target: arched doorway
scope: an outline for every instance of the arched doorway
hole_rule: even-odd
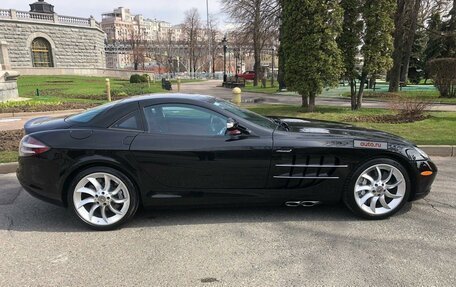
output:
[[[50,43],[44,38],[38,37],[40,38],[35,38],[32,42],[31,46],[33,67],[53,67],[52,54],[52,49]]]

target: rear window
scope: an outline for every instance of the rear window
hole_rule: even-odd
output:
[[[72,122],[83,123],[88,123],[98,115],[106,111],[116,104],[117,104],[117,101],[113,102],[110,102],[100,106],[90,109],[79,114],[74,115],[67,118],[66,117],[66,121]]]
[[[121,129],[134,130],[142,130],[141,119],[139,111],[136,111],[131,113],[125,117],[121,119],[116,123],[111,127],[113,128]]]

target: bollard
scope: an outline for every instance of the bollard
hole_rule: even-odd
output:
[[[177,90],[179,94],[181,90],[181,80],[179,76],[177,79]]]
[[[38,89],[36,89],[36,96],[40,96],[40,90]]]
[[[111,102],[111,92],[110,81],[107,77],[106,82],[106,90],[107,98],[108,102]]]
[[[232,102],[237,105],[240,106],[241,106],[241,97],[242,91],[239,87],[235,87],[232,91],[233,95]]]

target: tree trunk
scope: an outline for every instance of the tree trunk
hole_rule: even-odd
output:
[[[368,89],[373,89],[375,87],[376,77],[374,74],[369,80],[368,87]]]
[[[283,90],[286,88],[285,79],[285,54],[283,51],[283,47],[284,46],[280,45],[278,51],[278,59],[279,63],[278,64],[278,75],[277,79],[279,84],[279,91]],[[279,34],[280,39],[282,39],[281,36],[282,34],[280,29],[280,36]]]
[[[394,39],[394,49],[392,57],[393,59],[393,66],[389,73],[389,92],[397,92],[399,89],[400,78],[401,72],[403,51],[404,29],[405,4],[406,0],[397,0],[397,8],[394,20],[395,24]]]
[[[357,101],[355,109],[357,110],[362,108],[362,104],[363,98],[364,88],[366,84],[367,76],[367,74],[363,72],[361,76],[360,85],[357,96]]]
[[[255,75],[254,82],[254,86],[258,86],[259,79],[261,71],[260,69],[261,67],[261,60],[260,55],[261,51],[255,47],[254,56],[254,62],[255,60],[254,67]]]
[[[356,97],[356,80],[354,79],[349,79],[350,86],[351,98],[351,109],[354,110],[356,109],[357,98]]]
[[[307,94],[301,94],[302,98],[302,107],[308,109],[309,107],[309,98]]]
[[[403,44],[404,48],[403,52],[402,65],[400,81],[405,83],[408,79],[408,72],[410,61],[410,59],[412,52],[417,26],[418,15],[420,8],[421,0],[415,0],[415,5],[412,7],[410,7],[411,10],[409,14],[409,29],[405,31],[405,40]]]
[[[254,66],[255,76],[253,85],[256,87],[258,84],[259,77],[261,65],[261,57],[260,40],[261,42],[260,35],[260,17],[261,1],[256,1],[255,8],[255,15],[253,31],[253,35],[254,55],[254,62],[255,60]]]
[[[310,93],[309,96],[309,104],[308,111],[310,112],[314,112],[315,110],[315,104],[316,94],[314,93]]]

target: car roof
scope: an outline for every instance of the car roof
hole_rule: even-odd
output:
[[[139,102],[151,100],[191,100],[197,101],[210,102],[214,100],[215,98],[207,95],[191,94],[176,93],[168,94],[164,93],[166,94],[151,94],[131,97],[121,100],[120,103],[124,103]]]

